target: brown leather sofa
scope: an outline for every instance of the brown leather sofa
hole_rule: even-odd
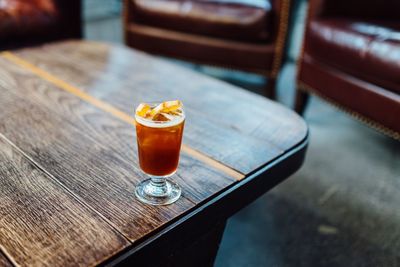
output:
[[[80,0],[0,0],[0,50],[13,48],[66,38],[80,38],[82,33],[81,28],[81,4]]]
[[[310,93],[317,95],[377,129],[396,139],[400,139],[400,0],[310,0],[303,51],[300,61],[297,80],[298,84],[295,107],[299,114],[303,112]]]
[[[250,1],[240,0],[125,0],[124,11],[124,27],[126,44],[135,48],[152,53],[191,61],[197,63],[225,67],[261,74],[269,78],[266,89],[267,95],[273,98],[275,91],[275,81],[281,66],[283,55],[289,16],[289,0],[254,0]]]

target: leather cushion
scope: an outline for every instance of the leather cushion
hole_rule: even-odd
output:
[[[26,35],[37,35],[49,30],[58,18],[58,14],[53,0],[0,0],[0,39]]]
[[[345,73],[313,59],[306,55],[301,62],[298,78],[301,83],[307,85],[323,96],[345,108],[358,113],[371,120],[400,133],[400,117],[397,115],[400,114],[400,95],[359,79],[355,79]]]
[[[135,24],[126,35],[126,43],[130,46],[140,50],[155,54],[182,59],[204,64],[226,67],[264,74],[269,73],[272,68],[274,55],[275,50],[273,44],[261,44],[237,42],[227,42],[212,38],[205,37],[199,38],[191,34],[184,33]]]
[[[133,19],[138,23],[177,31],[240,41],[257,42],[267,41],[270,36],[271,24],[271,5],[269,0],[259,0],[251,2],[242,0],[212,0],[208,1],[190,0],[131,0],[134,2]]]
[[[332,19],[315,20],[310,23],[307,30],[306,43],[305,52],[309,55],[320,60],[329,65],[337,67],[347,73],[395,92],[400,93],[400,23],[381,22],[373,21],[366,22],[343,19]]]

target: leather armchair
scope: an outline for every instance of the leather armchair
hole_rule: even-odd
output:
[[[297,79],[297,90],[295,108],[299,113],[303,113],[310,93],[317,95],[371,126],[396,139],[400,139],[400,1],[396,0],[310,0],[303,50],[299,63],[299,69]]]
[[[257,73],[269,78],[266,89],[266,94],[273,98],[275,93],[275,81],[281,66],[283,56],[289,17],[289,0],[254,0],[250,1],[242,0],[124,0],[124,25],[125,41],[127,45],[150,53],[187,60],[197,63],[217,66]]]
[[[80,0],[2,0],[0,3],[0,50],[13,48],[67,38],[80,38],[82,34],[81,27],[81,4]]]

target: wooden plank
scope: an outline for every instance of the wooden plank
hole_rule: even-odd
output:
[[[0,249],[0,267],[11,267],[13,266],[10,262],[1,251]]]
[[[59,88],[64,90],[101,109],[111,114],[121,120],[133,125],[135,124],[133,117],[119,110],[107,103],[95,98],[92,96],[71,85],[44,71],[34,66],[30,63],[8,52],[3,52],[1,55],[14,63],[31,71],[38,76],[50,82],[55,85]],[[208,164],[214,167],[239,180],[245,177],[244,175],[225,165],[208,157],[200,152],[193,149],[183,144],[181,150]]]
[[[265,141],[263,145],[246,136],[231,130],[222,128],[217,124],[209,123],[208,119],[203,116],[197,116],[189,109],[187,112],[187,119],[184,142],[187,141],[195,149],[213,157],[217,162],[221,162],[241,172],[247,173],[282,154],[282,151],[270,145]],[[41,77],[49,81],[92,104],[121,118],[126,121],[130,120],[129,115],[125,112],[116,109],[108,104],[82,92],[80,89],[70,85],[64,81],[58,79],[54,76],[37,68],[28,62],[24,62],[12,55],[6,54],[6,58],[10,59],[18,64],[28,68]],[[122,98],[137,99],[135,95],[124,95],[124,92],[117,92]],[[126,103],[125,107],[132,109],[132,103],[139,103],[133,101],[130,103]],[[127,92],[131,92],[135,94],[136,91],[128,90]],[[146,97],[152,97],[150,92]],[[107,97],[111,101],[114,97]],[[204,130],[206,126],[207,131]]]
[[[214,169],[208,167],[193,158],[183,155],[176,179],[183,189],[183,197],[171,206],[154,207],[145,205],[137,201],[134,196],[134,186],[144,177],[138,169],[134,128],[130,125],[116,119],[112,116],[82,101],[78,98],[55,87],[17,66],[4,66],[9,63],[3,58],[0,62],[0,104],[2,112],[0,114],[0,131],[37,162],[60,180],[63,184],[111,222],[114,226],[132,241],[139,239],[191,208],[197,203],[207,198],[229,185],[235,180]]]
[[[11,92],[15,94],[31,101],[42,107],[46,107],[66,120],[72,123],[83,132],[88,134],[91,138],[96,140],[100,143],[105,144],[113,150],[119,152],[124,159],[132,159],[134,168],[138,166],[137,157],[136,136],[134,128],[132,126],[119,121],[80,100],[73,95],[66,93],[34,76],[30,72],[15,66],[8,65],[7,70],[0,74],[6,88],[12,88]],[[206,166],[202,167],[199,161],[187,156],[182,157],[192,163],[181,166],[178,173],[178,178],[186,172],[185,166],[189,167],[189,173],[194,170],[207,178],[211,175],[214,179],[203,180],[202,176],[193,178],[192,180],[184,179],[183,183],[197,179],[200,181],[192,181],[198,183],[202,183],[206,186],[202,190],[189,188],[189,196],[193,194],[194,198],[190,200],[197,203],[215,192],[215,188],[220,189],[230,184],[233,180],[229,175],[225,175],[220,172],[212,170]],[[12,113],[16,112],[18,106],[14,105],[12,99],[9,106],[6,111]],[[5,66],[6,62],[0,59],[0,67]],[[141,173],[139,169],[135,168],[136,172]],[[2,100],[7,102],[7,97]]]
[[[2,248],[17,266],[59,266],[72,265],[76,266],[91,265],[101,262],[118,252],[128,245],[128,241],[108,224],[97,214],[81,203],[69,193],[57,182],[45,174],[35,166],[14,147],[0,135],[0,243]],[[5,261],[0,259],[0,266]]]
[[[92,42],[67,42],[62,44],[49,45],[42,48],[44,53],[52,53],[60,60],[68,60],[63,65],[69,65],[73,63],[80,66],[89,68],[97,77],[102,76],[102,82],[106,82],[109,77],[102,74],[113,72],[115,77],[114,81],[133,83],[130,88],[140,89],[145,92],[154,91],[158,94],[151,97],[157,97],[159,93],[172,97],[184,97],[190,108],[221,124],[250,136],[269,141],[283,149],[290,149],[293,144],[303,140],[307,129],[305,122],[293,111],[273,101],[223,82],[206,76],[167,61],[127,48]],[[138,82],[134,79],[127,80],[122,78],[132,76],[132,72],[138,76]],[[43,56],[36,63],[49,71],[56,71],[50,65],[48,69],[40,64]],[[30,49],[28,55],[33,57],[36,52],[42,54],[36,49],[34,54]],[[115,66],[110,70],[110,58]],[[104,53],[103,57],[96,56]],[[225,110],[224,114],[218,110]],[[123,97],[118,100],[124,101]],[[61,53],[57,52],[61,48]],[[58,53],[62,55],[57,57]]]
[[[185,140],[190,146],[242,172],[247,173],[264,163],[280,155],[303,140],[307,133],[307,128],[303,121],[293,112],[279,105],[224,83],[203,76],[152,57],[120,47],[110,46],[95,43],[75,42],[70,42],[61,44],[46,46],[40,49],[20,51],[18,55],[60,78],[68,81],[72,84],[92,95],[111,104],[125,113],[131,113],[135,104],[144,100],[179,98],[183,100],[188,114],[188,122],[192,121],[194,125],[188,125],[186,129],[187,134]],[[210,142],[203,136],[206,128],[214,136],[221,136],[222,142]],[[229,151],[233,148],[228,146],[231,140],[238,140],[237,149],[244,153],[221,153],[221,151]]]

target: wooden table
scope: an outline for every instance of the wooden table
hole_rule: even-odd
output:
[[[79,41],[70,41],[0,54],[0,265],[45,266],[84,266],[97,264],[143,266],[151,265],[158,266],[201,266],[212,265],[227,218],[296,171],[302,164],[307,144],[307,126],[301,118],[289,109],[256,95],[148,55],[119,46]],[[185,105],[187,117],[179,169],[174,178],[182,187],[184,195],[175,203],[168,206],[147,206],[134,198],[134,186],[145,177],[138,167],[133,115],[134,108],[140,101],[181,99]]]

